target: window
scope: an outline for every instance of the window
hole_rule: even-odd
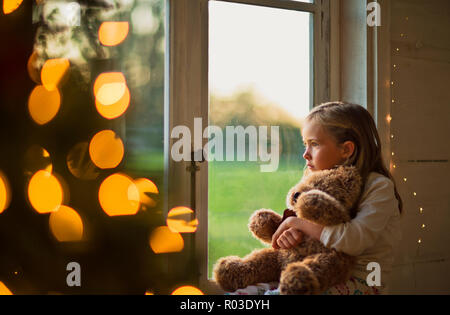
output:
[[[301,177],[302,163],[301,155],[303,150],[298,121],[307,114],[313,104],[328,100],[329,90],[329,29],[329,1],[258,0],[214,1],[201,0],[197,1],[179,1],[171,3],[171,54],[170,74],[169,131],[181,124],[193,131],[197,125],[197,137],[203,137],[201,142],[192,144],[193,153],[206,148],[207,160],[194,162],[198,168],[198,172],[186,172],[186,163],[175,162],[166,154],[169,166],[169,207],[181,204],[195,206],[195,215],[200,223],[195,234],[195,251],[200,270],[201,287],[209,292],[214,292],[215,288],[208,279],[211,274],[211,267],[217,258],[231,254],[243,256],[251,249],[260,246],[247,231],[248,218],[252,211],[263,207],[272,208],[280,212],[284,210],[284,201],[288,188]],[[270,160],[270,152],[279,145],[278,161]],[[228,136],[226,126],[233,126],[237,135]],[[265,150],[261,156],[259,139],[264,139]],[[169,139],[168,143],[172,145],[177,139]],[[273,137],[278,132],[279,138]]]
[[[210,93],[209,116],[209,125],[221,128],[224,151],[220,156],[215,152],[214,159],[209,161],[208,170],[208,273],[210,278],[213,265],[220,257],[231,255],[245,256],[253,249],[263,245],[253,238],[247,228],[248,219],[254,210],[261,208],[270,208],[282,212],[285,207],[285,194],[300,178],[303,167],[300,128],[300,121],[309,111],[311,104],[311,39],[310,32],[311,13],[243,4],[214,1],[209,3],[209,89]],[[267,138],[276,142],[274,146],[266,146],[260,139],[267,130]],[[236,132],[236,136],[226,131],[239,126],[246,129],[247,134]],[[247,136],[240,148],[237,143],[240,136]],[[266,159],[259,154],[266,151],[270,153]],[[273,130],[278,135],[268,132]],[[266,172],[263,165],[269,168]]]
[[[5,43],[12,43],[0,58],[5,77],[0,95],[4,150],[1,160],[0,181],[2,193],[0,229],[5,236],[2,274],[10,275],[15,293],[49,293],[143,293],[144,289],[167,294],[182,282],[194,284],[198,279],[205,292],[215,292],[208,282],[208,269],[219,256],[234,254],[243,255],[258,244],[243,245],[240,240],[235,244],[227,236],[251,239],[245,227],[249,212],[263,206],[283,211],[285,190],[300,177],[302,148],[298,122],[312,105],[328,99],[329,0],[302,1],[286,0],[161,0],[73,1],[48,0],[44,1],[9,1],[1,22]],[[206,161],[175,161],[171,153],[175,140],[171,133],[178,126],[186,126],[192,133],[192,142],[187,151],[195,157],[212,139],[217,146],[208,153]],[[169,209],[184,206],[194,210],[199,223],[196,233],[177,234],[169,232],[166,226]],[[77,288],[64,285],[68,261],[80,263],[85,285]],[[167,248],[155,248],[152,235],[161,231],[155,238],[166,240],[175,234],[176,242]],[[31,235],[33,246],[18,234],[18,225]],[[190,232],[196,221],[181,222],[174,219]],[[180,208],[176,215],[191,215],[190,209]],[[233,126],[238,135],[228,135],[226,126]],[[227,215],[233,209],[237,215]],[[30,16],[35,24],[30,27]]]
[[[149,245],[149,235],[161,223],[164,175],[164,120],[165,0],[117,1],[47,1],[9,1],[8,16],[1,16],[5,43],[12,43],[1,57],[2,73],[15,76],[13,81],[2,76],[1,110],[2,134],[9,135],[0,141],[4,147],[0,166],[11,183],[13,197],[8,210],[9,219],[0,220],[2,252],[1,274],[19,275],[8,279],[17,294],[79,293],[112,294],[139,294],[156,287],[155,282],[163,279],[160,255],[156,255]],[[83,282],[81,287],[66,285],[66,265],[73,261],[81,266]],[[22,241],[19,235],[28,235]]]

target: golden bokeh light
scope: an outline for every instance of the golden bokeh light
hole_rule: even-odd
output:
[[[96,95],[96,101],[101,104],[105,106],[113,105],[114,104],[120,101],[124,96],[127,88],[125,83],[121,82],[113,82],[111,83],[106,83],[101,86],[100,87]]]
[[[92,161],[96,166],[102,169],[114,168],[118,166],[123,159],[124,151],[124,146],[122,140],[118,137],[114,131],[110,130],[104,130],[97,133],[91,140],[89,146],[89,154]]]
[[[36,65],[39,55],[38,54],[36,51],[33,51],[33,52],[29,58],[29,59],[27,63],[27,67],[28,73],[31,79],[37,84],[41,84],[40,72]]]
[[[0,213],[7,209],[10,203],[11,197],[11,192],[10,190],[8,181],[5,175],[0,170]]]
[[[49,172],[44,170],[41,170],[34,174],[29,183],[28,188],[28,197],[31,204],[34,209],[39,213],[49,213],[58,210],[61,205],[63,201],[63,189],[61,184],[56,177]]]
[[[128,109],[130,102],[130,93],[128,87],[124,84],[119,84],[116,91],[113,87],[110,94],[106,93],[102,94],[103,92],[108,90],[109,88],[104,89],[100,88],[98,93],[99,97],[96,97],[95,104],[96,104],[96,108],[100,115],[107,119],[112,119],[116,118],[120,116]],[[125,87],[122,97],[115,102],[110,104],[105,104],[101,102],[110,102],[109,98],[113,99],[113,102],[116,98],[114,95],[116,92],[119,96],[122,92],[122,87]],[[114,84],[107,84],[104,86],[114,87]],[[102,93],[99,92],[102,91]]]
[[[194,233],[197,229],[198,223],[198,219],[190,220],[191,216],[194,212],[192,209],[185,207],[177,207],[170,210],[166,222],[168,227],[172,232],[185,233]]]
[[[139,191],[133,181],[126,175],[117,173],[110,176],[105,179],[100,186],[99,193],[99,201],[101,206],[105,213],[109,216],[132,215],[136,214],[139,208],[140,203],[139,200]]]
[[[52,91],[48,91],[44,86],[38,84],[34,89],[30,95],[28,103],[28,107],[31,117],[37,124],[42,125],[47,123],[55,117],[59,110],[61,101],[61,97],[59,91],[56,89]]]
[[[83,234],[83,223],[81,218],[79,214],[73,209],[67,206],[61,205],[58,210],[50,214],[49,223],[50,229],[55,238],[60,242],[64,242],[77,241],[82,240]]]
[[[100,27],[98,33],[99,40],[102,45],[109,46],[115,46],[123,42],[127,36],[129,31],[129,22],[103,22]]]
[[[94,86],[94,94],[97,111],[104,117],[108,119],[116,118],[123,114],[128,108],[130,101],[130,93],[124,75],[120,72],[106,72],[99,75],[95,81]]]
[[[93,91],[94,89],[94,95],[97,97],[98,94],[100,89],[101,88],[105,85],[119,86],[124,85],[126,86],[126,80],[124,75],[120,72],[105,72],[98,75],[98,76],[95,81]],[[104,104],[113,103],[113,102],[109,101],[111,102],[104,102]],[[125,90],[124,87],[121,88],[124,94]],[[116,99],[118,99],[117,96]]]
[[[0,281],[0,295],[13,295],[11,291],[8,289],[4,283]]]
[[[27,176],[31,176],[40,170],[45,170],[52,174],[53,167],[51,157],[48,151],[42,147],[37,145],[32,145],[26,152],[24,158],[24,171]]]
[[[69,171],[76,177],[83,180],[93,180],[97,178],[100,173],[97,167],[93,163],[89,155],[89,146],[88,142],[82,142],[75,145],[69,152],[66,161]]]
[[[9,14],[16,10],[21,4],[24,1],[22,0],[4,0],[3,3],[3,10],[4,14]]]
[[[159,194],[159,192],[157,186],[150,180],[146,178],[139,178],[134,181],[139,191],[140,197],[141,206],[143,207],[143,210],[147,210],[147,208],[152,208],[156,206],[157,202],[154,197]]]
[[[42,68],[41,73],[41,81],[43,86],[49,91],[53,91],[58,88],[60,82],[69,68],[70,64],[69,60],[64,58],[60,58],[58,59],[50,59],[45,62]]]
[[[204,293],[199,289],[193,286],[182,286],[173,291],[171,295],[204,295]]]
[[[182,237],[179,233],[173,232],[166,226],[160,226],[153,230],[150,236],[150,246],[154,253],[158,254],[163,253],[179,252],[183,250],[184,246],[184,241]]]

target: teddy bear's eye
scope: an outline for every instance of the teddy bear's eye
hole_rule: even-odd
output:
[[[292,198],[292,202],[295,203],[296,203],[297,200],[300,194],[299,192],[298,192],[294,194]]]

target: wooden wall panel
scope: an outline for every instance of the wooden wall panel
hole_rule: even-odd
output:
[[[450,211],[449,166],[450,148],[448,138],[450,134],[450,43],[450,2],[445,0],[428,1],[424,0],[390,0],[391,70],[391,93],[393,101],[390,105],[391,120],[390,133],[394,136],[390,140],[391,152],[395,152],[390,161],[397,166],[391,169],[404,202],[404,215],[402,223],[403,238],[395,257],[395,263],[391,281],[391,293],[412,294],[450,293]]]

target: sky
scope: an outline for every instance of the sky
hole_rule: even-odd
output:
[[[209,9],[210,13],[209,57],[210,61],[210,92],[225,97],[242,88],[253,87],[267,100],[278,104],[295,117],[301,118],[307,115],[309,111],[310,93],[310,56],[309,13],[241,4],[211,1]]]

